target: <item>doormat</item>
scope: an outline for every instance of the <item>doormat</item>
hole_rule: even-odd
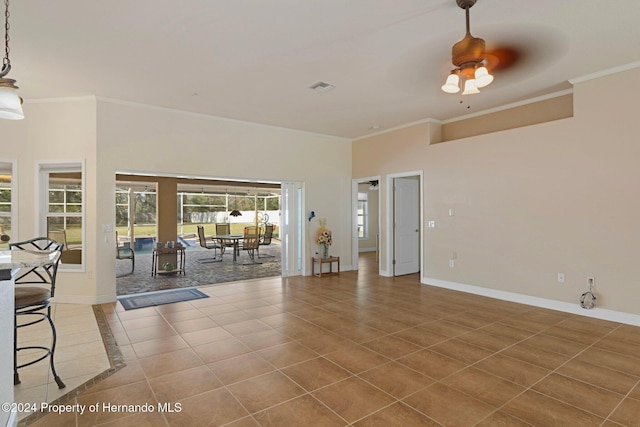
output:
[[[126,310],[130,310],[135,309],[179,302],[204,298],[208,298],[209,296],[195,288],[185,288],[187,289],[182,289],[143,294],[130,296],[119,297],[118,300]]]

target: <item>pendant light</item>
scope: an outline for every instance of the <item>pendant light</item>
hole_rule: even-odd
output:
[[[231,216],[236,217],[240,216],[243,214],[238,210],[237,209],[237,193],[234,193],[234,208],[230,213]]]
[[[9,0],[5,0],[5,54],[0,71],[0,118],[15,120],[19,120],[24,118],[24,114],[22,108],[22,99],[18,96],[17,91],[18,87],[15,85],[16,81],[5,77],[11,69],[11,65],[9,57],[10,48],[9,47]]]

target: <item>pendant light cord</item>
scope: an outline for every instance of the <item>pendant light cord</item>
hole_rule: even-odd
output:
[[[10,51],[9,44],[10,39],[9,35],[9,31],[10,27],[9,20],[10,13],[9,12],[9,0],[5,0],[5,14],[4,12],[5,18],[5,56],[3,59],[3,63],[2,68],[0,72],[0,77],[1,77],[7,74],[11,68],[9,56]]]

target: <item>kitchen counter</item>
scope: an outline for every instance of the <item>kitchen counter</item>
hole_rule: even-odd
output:
[[[0,253],[0,280],[9,280],[13,274],[22,268],[31,268],[40,266],[55,262],[60,256],[60,251],[49,251],[25,250],[2,250]]]

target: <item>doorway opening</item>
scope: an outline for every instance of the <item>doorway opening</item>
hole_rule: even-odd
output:
[[[296,215],[283,215],[288,206],[283,205],[283,192],[290,187],[290,183],[256,181],[242,181],[201,178],[186,178],[150,176],[131,173],[117,173],[116,178],[116,222],[117,244],[133,249],[135,258],[135,269],[131,273],[131,263],[127,260],[116,260],[116,292],[119,296],[145,292],[206,285],[248,279],[293,275],[288,261],[287,251],[295,250],[296,240],[287,239],[288,228],[283,218],[296,218]],[[202,226],[208,242],[216,242],[217,224],[226,224],[230,229],[228,233],[243,236],[247,229],[253,232],[260,230],[260,244],[256,251],[243,250],[242,238],[238,239],[237,250],[227,248],[224,254],[201,247],[197,228]],[[159,254],[157,249],[168,244],[183,247],[187,265],[174,274],[158,270]],[[163,191],[159,184],[162,180],[171,181],[173,186],[171,191]],[[218,256],[219,262],[199,262],[204,260]],[[293,248],[283,244],[283,240],[293,243]]]
[[[370,270],[372,261],[379,266],[380,258],[380,186],[380,176],[374,176],[372,177],[352,179],[352,254],[353,266],[359,268],[360,264],[359,259],[362,255],[366,254],[369,261],[368,268]]]

